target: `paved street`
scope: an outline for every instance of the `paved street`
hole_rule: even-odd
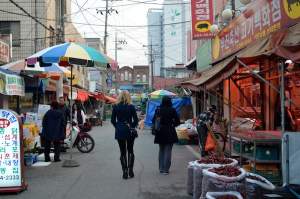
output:
[[[153,137],[149,131],[143,131],[136,141],[135,148],[136,159],[135,170],[136,177],[134,179],[124,180],[121,179],[121,167],[119,161],[119,149],[116,141],[114,141],[114,130],[110,124],[106,122],[103,127],[95,127],[91,133],[96,142],[95,150],[89,154],[83,154],[74,149],[74,158],[79,162],[81,166],[76,168],[65,168],[61,167],[61,163],[52,163],[49,167],[29,168],[26,169],[27,181],[29,185],[28,190],[16,195],[0,195],[1,199],[92,199],[114,199],[118,198],[135,199],[187,199],[192,198],[185,193],[186,183],[186,166],[187,162],[195,158],[189,150],[184,146],[175,145],[173,152],[173,163],[170,171],[170,175],[166,176],[159,174],[157,166],[157,162],[158,146],[153,144]],[[64,154],[63,159],[64,157],[69,154]]]

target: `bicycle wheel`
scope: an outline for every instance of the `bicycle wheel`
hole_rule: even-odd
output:
[[[79,140],[77,144],[77,148],[80,152],[84,153],[88,153],[90,152],[94,149],[95,143],[93,138],[88,134],[86,134],[82,135],[79,139]]]

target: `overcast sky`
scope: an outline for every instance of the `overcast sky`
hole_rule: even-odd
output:
[[[118,50],[118,62],[121,67],[127,65],[131,66],[134,65],[148,64],[146,53],[148,49],[142,46],[147,44],[147,27],[108,27],[108,55],[113,58],[115,57],[115,48],[114,44],[115,36],[115,32],[118,31],[118,40],[126,40],[127,44],[118,46],[122,48],[122,50]],[[118,11],[118,14],[114,12],[108,16],[108,24],[111,25],[125,26],[130,25],[147,25],[147,12],[149,8],[157,8],[161,7],[162,0],[117,0],[113,1],[109,1],[109,8],[112,8]],[[101,10],[105,9],[105,0],[72,0],[72,21],[93,25],[75,25],[83,37],[99,37],[103,40],[104,32],[104,26],[98,26],[100,25],[104,25],[105,16],[99,13],[97,14],[96,8]],[[142,2],[148,2],[146,3],[140,3]]]

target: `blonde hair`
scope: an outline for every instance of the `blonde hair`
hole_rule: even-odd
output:
[[[131,97],[128,91],[121,91],[121,92],[118,97],[117,102],[117,104],[121,104],[119,103],[126,104],[131,104]]]

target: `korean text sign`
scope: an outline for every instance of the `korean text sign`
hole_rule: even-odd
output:
[[[23,77],[16,75],[7,74],[2,72],[0,72],[0,93],[6,95],[13,95],[24,96],[25,94],[25,86]]]
[[[214,35],[210,32],[210,28],[213,23],[214,16],[213,11],[213,0],[191,0],[191,4],[192,22],[192,37],[194,40],[204,38],[210,38]]]
[[[5,110],[0,109],[0,188],[11,187],[16,187],[21,186],[22,181],[21,170],[21,155],[20,129],[19,122],[16,116],[11,111]]]
[[[256,0],[247,6],[245,11],[243,12],[237,17],[214,38],[213,43],[213,51],[212,56],[214,60],[217,60],[227,56],[239,50],[256,41],[266,37],[271,34],[281,29],[289,27],[295,24],[300,21],[300,2],[295,0],[296,1],[288,0]]]
[[[0,40],[0,62],[4,63],[8,63],[9,62],[10,54],[10,50],[9,45],[4,42]]]

